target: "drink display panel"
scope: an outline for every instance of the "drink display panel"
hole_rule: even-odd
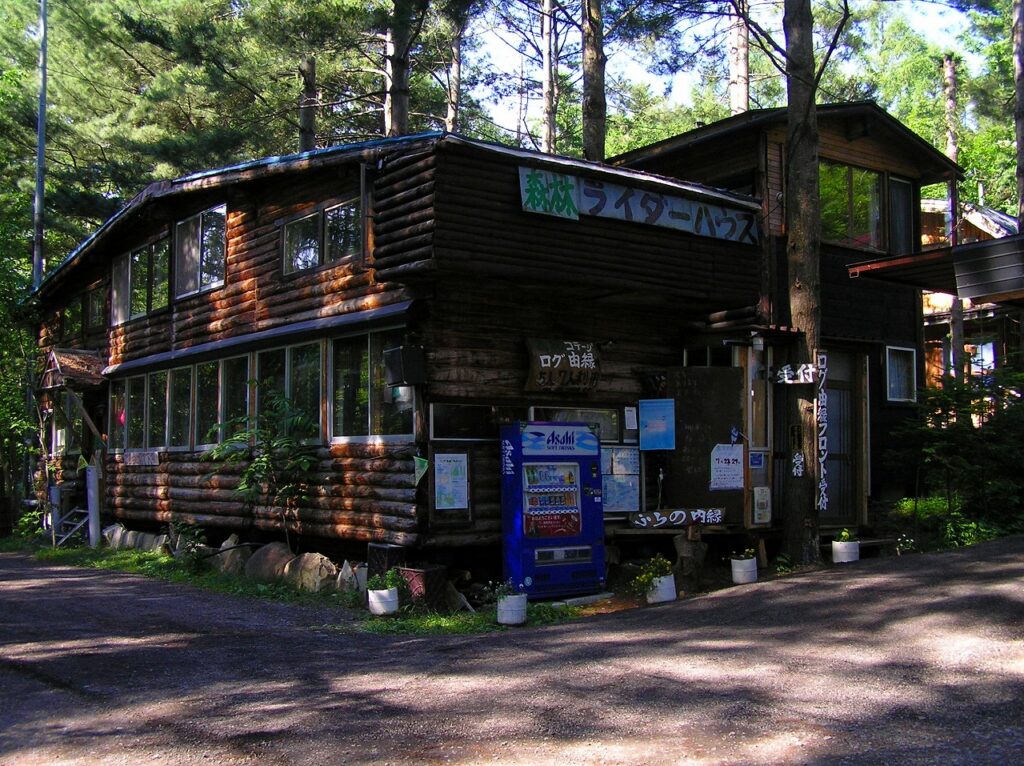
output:
[[[530,538],[562,537],[580,534],[582,527],[582,515],[579,499],[579,466],[574,463],[525,463],[524,467],[523,520],[523,533]]]

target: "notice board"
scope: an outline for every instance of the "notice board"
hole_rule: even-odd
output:
[[[671,508],[723,508],[725,523],[743,524],[744,489],[712,490],[712,458],[716,445],[730,443],[733,429],[743,432],[742,405],[744,390],[744,376],[742,368],[724,367],[688,367],[671,369],[668,374],[668,395],[676,401],[676,448],[669,459],[664,484],[664,506]]]

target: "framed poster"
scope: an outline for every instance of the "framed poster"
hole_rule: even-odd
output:
[[[431,523],[444,524],[464,524],[471,522],[471,507],[470,454],[468,449],[448,448],[436,448],[431,450],[429,471],[430,515]]]
[[[674,399],[639,400],[640,451],[654,450],[675,450],[675,403]]]

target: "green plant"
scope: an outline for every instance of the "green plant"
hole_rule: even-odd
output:
[[[837,532],[833,539],[837,542],[853,542],[857,540],[857,536],[856,531],[852,532],[848,528],[843,528],[841,531]]]
[[[383,574],[375,574],[367,580],[367,590],[385,590],[393,588],[401,588],[405,582],[397,568],[391,568]]]
[[[776,557],[774,564],[774,572],[779,575],[795,572],[796,568],[791,557],[785,553],[781,553]]]
[[[524,584],[515,585],[511,579],[497,582],[490,581],[481,590],[479,594],[479,599],[481,604],[493,604],[505,597],[518,594],[524,592],[525,588]]]
[[[646,597],[654,588],[656,579],[673,574],[671,562],[660,554],[656,554],[641,564],[639,571],[628,584],[628,590],[633,594],[639,597]]]
[[[914,539],[910,537],[907,533],[901,533],[897,539],[896,546],[897,555],[908,552],[912,552],[916,550]]]
[[[175,548],[179,555],[180,560],[193,571],[201,570],[201,563],[204,556],[204,550],[207,541],[204,530],[190,523],[178,521],[172,521],[169,525],[172,539],[176,541]]]
[[[204,459],[227,465],[242,465],[240,480],[235,491],[249,509],[261,502],[279,508],[282,528],[289,548],[289,514],[307,494],[308,487],[305,476],[316,464],[316,447],[306,441],[315,430],[315,424],[307,414],[269,385],[256,383],[259,390],[260,412],[255,421],[244,416],[219,424],[213,428],[224,428],[231,435],[202,455]]]
[[[754,548],[747,548],[738,553],[734,551],[730,554],[730,559],[735,560],[748,560],[756,557],[756,552]]]

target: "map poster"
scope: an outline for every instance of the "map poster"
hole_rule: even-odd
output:
[[[464,453],[434,453],[434,477],[435,509],[444,510],[469,509],[468,455]]]

